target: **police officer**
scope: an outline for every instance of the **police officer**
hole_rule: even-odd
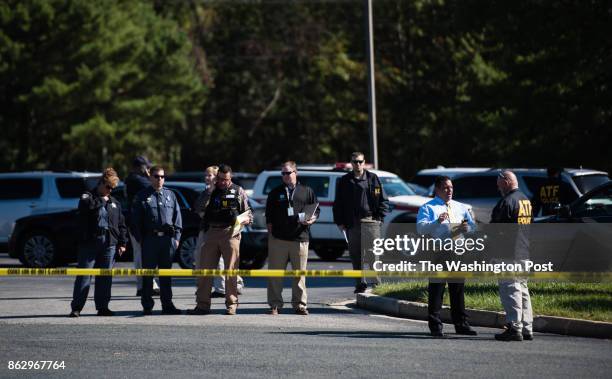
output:
[[[547,181],[539,187],[534,197],[533,212],[534,216],[540,214],[540,210],[542,216],[552,215],[556,214],[556,208],[561,205],[565,205],[571,202],[571,197],[569,194],[569,189],[567,184],[563,183],[561,176],[563,170],[560,168],[547,168]]]
[[[146,156],[138,156],[133,159],[132,170],[125,181],[127,198],[130,206],[130,212],[132,212],[131,206],[137,193],[151,185],[149,177],[149,170],[152,165]],[[133,254],[134,267],[138,269],[142,268],[142,253],[141,246],[135,238],[133,233],[130,229],[129,233]],[[137,283],[137,291],[136,296],[142,296],[142,277],[139,275],[136,279]],[[157,277],[153,282],[153,291],[155,295],[159,295],[159,287]]]
[[[206,168],[204,172],[204,180],[206,187],[200,194],[196,200],[194,208],[196,213],[200,216],[201,220],[196,249],[194,253],[194,265],[196,269],[202,269],[201,265],[204,248],[206,232],[206,225],[204,221],[204,216],[205,210],[210,200],[210,196],[215,187],[215,179],[218,172],[218,166],[214,165]],[[213,280],[213,290],[211,296],[214,297],[225,297],[225,276],[215,276]],[[243,277],[237,276],[237,286],[238,294],[240,294],[244,285]],[[217,269],[221,270],[225,269],[223,257],[220,257],[219,264]],[[198,277],[197,282],[203,281],[203,277]]]
[[[510,171],[502,171],[497,178],[497,186],[503,197],[496,205],[492,212],[491,223],[504,223],[517,224],[513,230],[506,230],[504,234],[509,234],[513,237],[508,241],[515,259],[523,262],[529,258],[529,235],[528,226],[532,220],[532,207],[530,201],[518,187],[518,182],[514,173]],[[507,341],[533,340],[533,315],[529,291],[526,278],[515,278],[513,279],[499,280],[499,288],[500,298],[506,314],[506,330],[502,333],[494,335],[496,340]]]
[[[232,270],[237,268],[239,260],[239,249],[241,236],[240,231],[234,226],[237,222],[243,225],[250,224],[253,220],[246,193],[242,187],[232,183],[232,170],[230,166],[221,164],[218,170],[214,189],[210,195],[210,199],[204,213],[204,218],[206,233],[203,254],[201,264],[204,269],[216,269],[222,255],[227,269]],[[197,305],[193,310],[189,310],[187,314],[201,315],[210,313],[212,277],[206,277],[198,281],[198,288],[196,294]],[[225,294],[226,314],[235,315],[238,302],[237,283],[237,276],[226,276],[226,290]],[[242,220],[237,219],[240,215]]]
[[[297,181],[297,167],[295,161],[287,161],[282,166],[281,171],[283,183],[272,190],[268,195],[266,205],[266,219],[269,240],[268,245],[268,268],[285,270],[289,260],[293,270],[305,270],[307,265],[309,238],[309,228],[315,221],[320,211],[314,191],[309,187]],[[301,315],[308,315],[306,285],[305,277],[293,278],[292,289],[292,303],[295,313]],[[269,278],[267,294],[270,307],[270,314],[277,315],[283,304],[282,292],[283,284],[283,278]],[[309,205],[308,214],[304,211]]]
[[[182,218],[179,204],[173,192],[163,186],[165,179],[165,170],[159,166],[153,166],[150,171],[151,175],[150,179],[151,185],[137,194],[133,205],[133,230],[134,236],[142,246],[143,268],[148,269],[168,269],[172,267],[174,253],[178,247],[182,230]],[[160,277],[160,298],[162,305],[162,314],[181,314],[180,310],[176,308],[172,302],[171,276]],[[143,308],[143,315],[151,315],[154,302],[152,295],[152,284],[153,278],[149,276],[144,276],[141,300]]]
[[[460,238],[461,234],[474,229],[475,223],[469,209],[463,204],[452,199],[453,191],[453,184],[448,176],[438,176],[434,182],[434,188],[435,198],[421,206],[417,215],[417,230],[419,234],[428,235],[438,239],[443,239],[455,237]],[[448,281],[451,309],[451,315],[455,328],[456,334],[467,335],[477,335],[477,332],[470,327],[467,321],[467,315],[465,311],[464,296],[464,279]],[[440,318],[440,313],[446,284],[446,280],[438,280],[430,279],[428,287],[428,324],[432,337],[443,337],[443,324]]]
[[[364,233],[364,240],[371,241],[380,237],[382,223],[389,210],[388,200],[380,180],[377,175],[365,169],[365,161],[364,154],[360,152],[353,152],[351,159],[353,171],[341,177],[336,189],[336,196],[333,206],[333,215],[334,221],[342,232],[347,234],[349,252],[354,270],[362,270],[363,262],[367,261],[373,270],[374,255],[362,244],[362,233]],[[364,277],[356,279],[355,293],[362,293],[368,288]]]
[[[78,257],[78,268],[96,268],[109,269],[113,267],[115,251],[120,255],[126,250],[127,236],[127,229],[121,209],[120,203],[109,194],[117,186],[119,179],[114,169],[106,168],[97,186],[92,192],[86,192],[81,196],[78,206],[80,233],[80,239]],[[98,316],[112,316],[115,314],[108,307],[111,296],[112,276],[98,276],[96,280],[94,298]],[[79,317],[88,295],[91,280],[91,276],[77,276],[74,286],[70,317]]]

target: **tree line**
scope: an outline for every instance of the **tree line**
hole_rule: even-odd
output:
[[[369,153],[364,1],[169,1],[158,0],[8,0],[0,3],[0,124],[2,128],[0,170],[52,169],[99,170],[110,163],[125,173],[135,154],[144,154],[174,170],[200,170],[211,163],[225,162],[240,170],[257,172],[291,158],[304,163],[344,162],[355,149]],[[604,1],[572,2],[561,1],[433,0],[375,0],[374,5],[374,36],[380,167],[410,178],[418,169],[442,164],[511,167],[581,166],[612,170],[612,155],[606,154],[612,135],[612,4]]]

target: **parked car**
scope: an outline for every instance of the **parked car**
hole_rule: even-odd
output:
[[[612,181],[608,181],[596,187],[580,197],[570,204],[560,207],[557,214],[535,219],[531,235],[531,253],[534,259],[554,262],[556,271],[602,272],[612,270],[612,230],[608,224],[612,223]]]
[[[77,258],[77,237],[75,233],[78,226],[77,209],[69,211],[28,216],[17,220],[14,232],[9,243],[9,255],[14,258],[18,258],[26,267],[48,267],[63,263],[75,262]],[[200,218],[193,210],[192,206],[198,195],[204,188],[203,183],[175,182],[166,182],[165,186],[174,191],[180,206],[183,223],[183,233],[175,258],[182,268],[193,268],[194,257]],[[244,229],[242,233],[240,264],[242,268],[261,268],[264,264],[267,257],[267,233],[262,206],[254,202],[250,202],[254,208],[255,220],[254,224]],[[120,200],[127,221],[129,224],[129,214],[125,188],[122,183],[113,192],[113,196]],[[129,245],[127,256],[131,256],[131,249]]]
[[[467,174],[460,174],[453,178],[454,193],[453,199],[471,204],[476,218],[480,222],[489,222],[492,210],[501,196],[497,189],[496,182],[500,169],[492,169],[482,172],[475,172]],[[563,185],[567,186],[567,193],[572,194],[572,201],[595,187],[610,180],[607,172],[587,169],[564,169],[561,175]],[[534,198],[541,185],[547,181],[547,174],[546,169],[535,169],[511,169],[517,176],[519,187],[530,199]]]
[[[34,172],[6,173],[0,173],[0,245],[6,247],[16,220],[23,217],[35,214],[43,214],[63,211],[76,208],[80,197],[84,190],[95,185],[100,177],[100,173],[75,172],[32,171]]]
[[[244,188],[248,196],[252,196],[252,191],[257,175],[253,173],[239,172],[232,172],[232,182]],[[168,181],[183,182],[204,182],[204,173],[199,171],[186,171],[184,172],[176,172],[172,174],[167,176]]]
[[[489,171],[491,168],[473,167],[449,167],[437,166],[439,167],[428,169],[423,169],[417,172],[417,174],[409,182],[428,188],[428,196],[433,192],[433,186],[435,178],[442,175],[450,177],[452,179],[461,174],[476,173]]]
[[[405,182],[406,185],[411,189],[418,195],[423,196],[430,196],[431,194],[430,188],[422,186],[418,184],[410,182]]]
[[[334,166],[324,166],[319,169],[311,169],[319,167],[312,165],[298,167],[298,181],[312,188],[318,199],[321,211],[319,218],[311,227],[310,232],[311,236],[310,246],[321,259],[328,260],[334,260],[343,255],[347,247],[344,237],[333,221],[332,207],[336,193],[336,185],[341,176],[347,174],[345,163]],[[382,232],[385,233],[389,223],[398,222],[415,222],[418,209],[421,205],[430,200],[430,198],[418,195],[412,190],[395,174],[379,170],[370,170],[379,176],[390,201],[391,212],[385,219]],[[265,206],[268,193],[274,188],[282,183],[280,170],[262,171],[257,178],[253,191],[253,199]]]
[[[558,214],[536,218],[533,223],[612,223],[612,181],[608,181],[590,190],[569,205],[561,206],[558,210]]]

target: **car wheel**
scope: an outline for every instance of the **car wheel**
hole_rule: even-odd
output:
[[[20,260],[26,267],[41,268],[52,267],[57,257],[57,252],[56,245],[52,238],[45,232],[31,232],[22,240],[21,249]]]
[[[243,259],[241,258],[239,265],[240,270],[241,269],[245,269],[249,270],[260,269],[265,265],[267,257],[267,252],[260,253],[262,254],[257,255],[251,259]]]
[[[315,251],[316,255],[325,261],[334,261],[341,257],[344,254],[345,250],[344,248],[316,248]]]
[[[182,240],[178,250],[177,260],[180,266],[184,269],[193,269],[195,266],[195,251],[197,247],[197,236],[193,235],[194,236],[189,236]]]

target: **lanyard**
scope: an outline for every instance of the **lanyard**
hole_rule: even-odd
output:
[[[289,207],[292,207],[293,205],[293,198],[295,194],[297,187],[297,183],[292,192],[291,193],[290,195],[289,187],[287,186],[285,186],[287,197],[289,203]]]

